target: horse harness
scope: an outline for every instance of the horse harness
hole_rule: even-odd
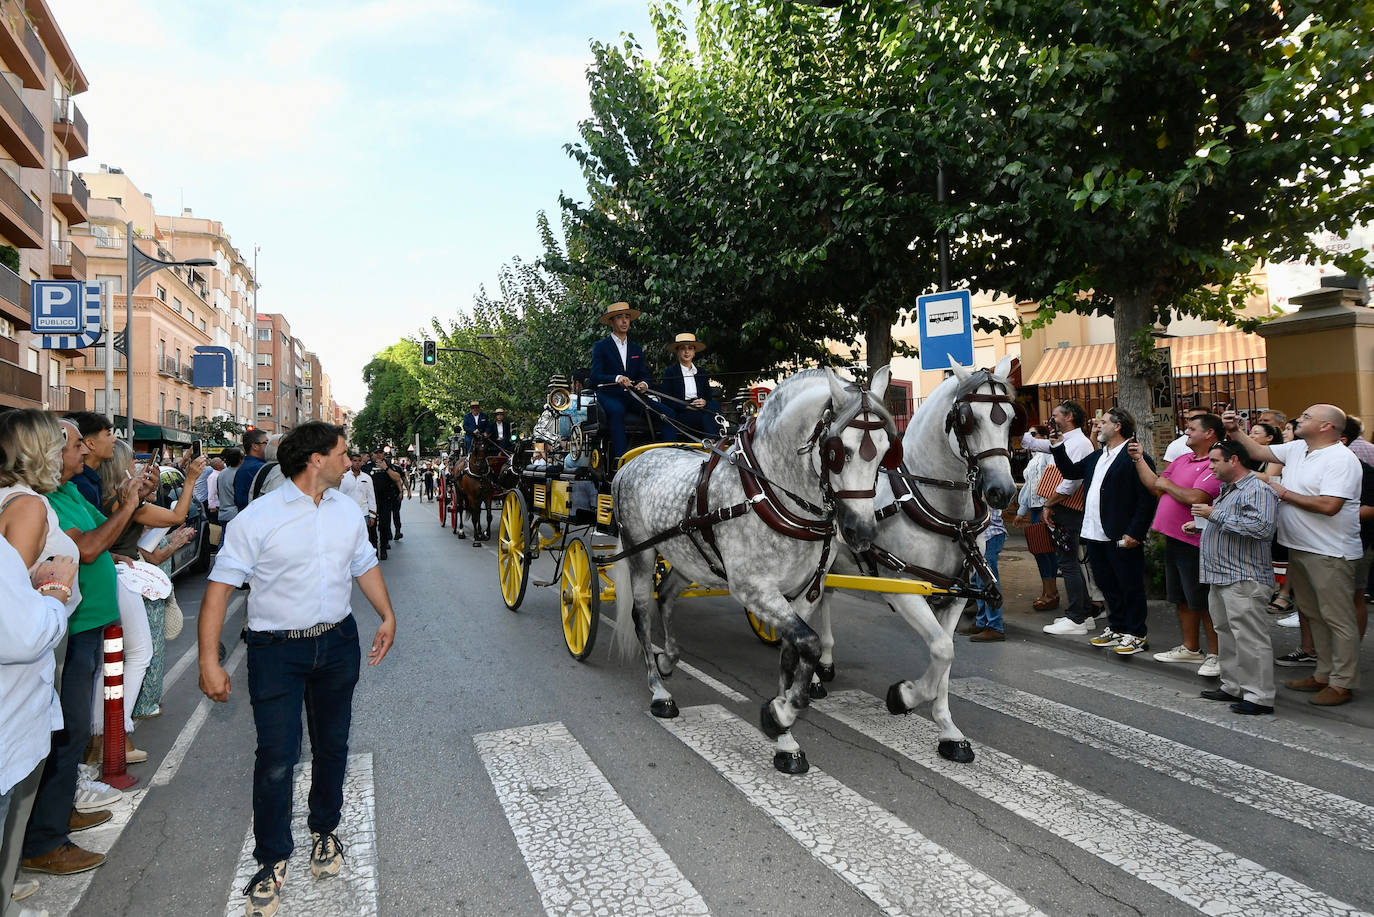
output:
[[[967,463],[967,475],[961,482],[912,475],[899,468],[885,468],[895,501],[874,513],[880,522],[900,512],[921,528],[957,542],[963,559],[959,573],[952,577],[905,561],[875,544],[860,559],[874,576],[878,564],[926,580],[958,597],[983,599],[995,607],[1001,606],[1002,597],[991,569],[977,544],[977,538],[990,524],[989,510],[977,485],[979,474],[978,464],[983,458],[1011,455],[1004,446],[972,453],[966,439],[975,431],[977,420],[971,406],[974,402],[993,404],[990,419],[999,425],[1007,418],[1003,404],[1014,404],[1014,398],[996,391],[997,384],[989,370],[980,369],[959,387],[944,424],[946,432],[954,432],[960,455]],[[974,512],[970,519],[953,518],[934,507],[919,489],[919,485],[971,492]],[[974,574],[984,585],[981,589],[971,584]],[[984,384],[995,390],[989,393],[978,392]]]
[[[835,532],[835,500],[873,498],[876,494],[876,486],[864,491],[832,490],[828,477],[841,472],[847,459],[839,432],[852,427],[865,431],[859,451],[860,457],[870,462],[877,452],[870,433],[881,428],[887,430],[891,444],[882,464],[900,466],[902,454],[893,419],[870,403],[871,394],[862,387],[859,410],[836,432],[832,425],[836,418],[829,406],[798,454],[806,454],[819,443],[821,449],[823,506],[817,506],[769,479],[762,471],[752,445],[756,424],[755,417],[739,433],[732,448],[728,440],[711,447],[711,454],[699,467],[697,484],[689,500],[686,517],[679,524],[604,560],[609,563],[679,535],[686,536],[715,576],[728,579],[714,533],[714,525],[745,515],[752,510],[775,532],[800,541],[823,541],[816,572],[808,581],[786,597],[790,602],[805,590],[808,602],[819,598],[830,556]],[[722,458],[737,468],[745,497],[743,502],[708,511],[710,479]],[[807,511],[822,518],[806,518],[780,502],[779,491]]]

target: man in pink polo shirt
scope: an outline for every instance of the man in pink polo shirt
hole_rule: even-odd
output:
[[[1207,413],[1189,418],[1185,433],[1188,452],[1173,460],[1158,476],[1140,457],[1140,443],[1132,443],[1128,448],[1142,484],[1160,497],[1152,529],[1165,536],[1166,591],[1168,600],[1177,606],[1184,644],[1154,655],[1155,660],[1166,662],[1201,663],[1198,674],[1204,676],[1220,675],[1217,637],[1208,609],[1208,587],[1200,582],[1200,534],[1186,532],[1182,527],[1193,520],[1191,504],[1212,504],[1222,487],[1210,468],[1209,451],[1225,437],[1225,427],[1220,417]],[[1206,627],[1208,653],[1201,652],[1199,625]]]

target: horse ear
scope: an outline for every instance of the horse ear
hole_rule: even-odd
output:
[[[876,371],[873,375],[870,386],[870,393],[878,399],[882,399],[889,384],[891,376],[891,368],[890,364]]]
[[[1008,380],[1014,358],[1013,354],[1007,354],[997,362],[992,374],[1000,380]]]
[[[838,413],[843,405],[847,404],[852,396],[846,387],[846,383],[830,368],[826,368],[825,371],[830,390],[831,409]]]
[[[956,363],[951,363],[950,368],[956,378],[961,382],[967,381],[971,374],[971,370]]]

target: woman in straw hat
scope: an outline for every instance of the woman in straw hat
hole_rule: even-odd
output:
[[[599,404],[606,415],[612,446],[611,468],[627,450],[625,419],[626,412],[642,413],[642,406],[628,393],[631,388],[642,394],[647,391],[649,376],[641,347],[628,339],[629,324],[643,313],[624,302],[610,304],[598,321],[611,328],[612,333],[595,344],[592,350],[592,364],[587,383],[594,389]]]
[[[677,334],[669,349],[676,354],[676,361],[665,369],[659,388],[663,393],[688,404],[669,403],[672,415],[678,424],[709,438],[717,438],[720,432],[714,416],[721,410],[720,404],[711,398],[710,378],[705,370],[694,364],[695,355],[705,350],[705,345],[690,332]]]

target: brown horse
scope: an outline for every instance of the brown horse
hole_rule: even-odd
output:
[[[484,436],[474,436],[472,449],[465,461],[455,462],[453,473],[456,483],[454,511],[454,531],[461,539],[466,537],[462,530],[462,513],[465,506],[471,514],[473,527],[473,547],[480,547],[485,540],[489,540],[493,513],[492,506],[496,475],[489,457],[489,445]],[[485,509],[485,525],[481,524],[482,509]]]

